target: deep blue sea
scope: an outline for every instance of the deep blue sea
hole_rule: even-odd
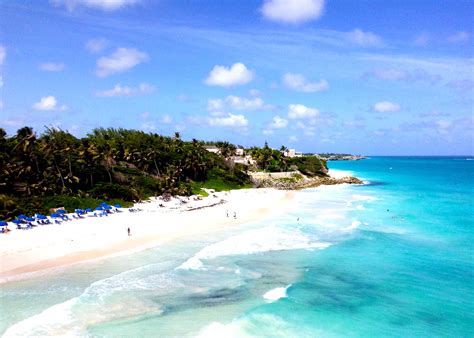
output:
[[[0,332],[6,336],[57,335],[103,337],[133,336],[176,337],[474,337],[474,160],[466,157],[374,157],[367,160],[329,163],[329,168],[350,172],[368,183],[362,186],[339,185],[306,190],[295,194],[299,206],[286,215],[272,217],[213,235],[189,238],[138,253],[74,266],[58,272],[0,286]]]

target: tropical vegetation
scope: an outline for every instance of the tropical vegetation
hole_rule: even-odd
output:
[[[114,201],[124,203],[141,200],[165,193],[187,195],[200,192],[202,187],[212,188],[214,184],[221,190],[250,186],[250,179],[242,165],[230,165],[223,156],[206,151],[204,142],[196,140],[183,141],[178,133],[171,137],[131,130],[108,128],[95,129],[85,137],[78,138],[66,131],[49,127],[39,136],[29,127],[23,127],[10,137],[0,127],[0,219],[10,219],[20,213],[47,212],[49,208],[68,205],[79,207],[93,207],[103,200]]]

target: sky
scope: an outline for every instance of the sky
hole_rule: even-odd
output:
[[[244,0],[43,0],[34,1],[0,0],[0,126],[11,136],[22,126],[31,126],[39,135],[48,127],[60,128],[80,137],[97,127],[129,128],[166,135],[180,132],[182,139],[225,140],[248,147],[265,144],[278,148],[282,145],[304,152],[338,152],[369,155],[474,155],[474,2],[462,0],[383,0]]]

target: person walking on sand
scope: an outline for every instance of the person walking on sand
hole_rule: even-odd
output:
[[[128,232],[128,236],[131,236],[131,232],[130,227],[128,227],[127,232]]]
[[[233,214],[234,219],[236,219],[237,218],[236,213],[235,211]]]
[[[229,212],[230,211],[226,210],[226,217],[229,217]]]

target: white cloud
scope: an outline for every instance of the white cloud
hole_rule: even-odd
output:
[[[139,0],[49,0],[53,5],[57,7],[64,6],[68,11],[72,11],[79,7],[84,7],[106,11],[113,11],[118,10],[125,7],[133,5],[139,2]]]
[[[304,92],[316,92],[323,91],[329,89],[329,85],[327,81],[323,79],[318,82],[310,82],[301,74],[289,73],[283,74],[283,82],[285,85],[287,87],[294,90]]]
[[[415,69],[408,71],[395,68],[377,68],[365,75],[381,80],[396,81],[404,81],[412,83],[419,81],[424,81],[433,84],[439,82],[443,78],[439,75],[430,73],[422,69]]]
[[[322,15],[324,7],[324,0],[265,0],[261,9],[263,15],[266,19],[287,24],[297,24],[317,19]]]
[[[262,130],[262,133],[265,135],[270,135],[274,134],[274,130],[269,129],[266,129]]]
[[[45,96],[40,99],[40,101],[33,104],[33,109],[43,111],[51,111],[60,110],[62,111],[67,109],[66,105],[59,106],[57,100],[54,96]]]
[[[223,99],[208,99],[207,111],[214,111],[225,110],[226,108],[240,110],[263,110],[272,109],[274,106],[267,104],[259,97],[248,98],[230,95]]]
[[[236,127],[245,127],[248,125],[248,121],[244,115],[236,115],[229,113],[224,116],[218,117],[212,117],[208,119],[208,121],[209,125],[214,126]]]
[[[382,44],[382,38],[379,36],[371,32],[365,32],[359,29],[354,29],[353,31],[346,33],[346,35],[349,41],[355,44],[366,47],[371,46],[381,46]]]
[[[109,42],[105,39],[101,38],[97,39],[92,39],[87,41],[85,45],[86,50],[87,50],[92,53],[98,53],[102,51],[107,47],[108,43]]]
[[[123,86],[121,84],[117,84],[111,89],[101,91],[97,91],[95,94],[96,96],[105,97],[128,96],[131,96],[150,93],[154,91],[154,86],[146,83],[140,83],[137,87],[133,87]]]
[[[64,70],[65,69],[65,65],[64,63],[46,62],[48,63],[44,63],[40,64],[39,69],[43,71],[54,72],[59,72]]]
[[[286,128],[288,124],[288,120],[280,117],[281,116],[274,116],[272,120],[273,121],[269,123],[268,128],[271,129],[277,129]]]
[[[97,64],[96,75],[100,77],[105,77],[110,75],[127,71],[139,64],[149,59],[148,55],[143,52],[133,48],[117,48],[111,55],[106,57],[102,57],[97,60]]]
[[[253,80],[254,75],[253,71],[249,70],[243,63],[234,63],[231,67],[227,67],[220,65],[214,66],[205,81],[206,84],[212,86],[218,86],[227,87],[245,84]]]
[[[468,41],[470,37],[470,35],[469,33],[464,31],[460,31],[452,35],[447,38],[447,41],[451,43],[460,43]]]
[[[290,142],[297,142],[298,140],[299,139],[295,136],[290,136],[289,139]]]
[[[143,122],[140,127],[142,130],[147,131],[152,131],[156,130],[156,126],[155,123],[146,121],[148,122]]]
[[[169,124],[172,123],[173,120],[171,116],[169,115],[164,115],[161,119],[161,123],[165,124]]]
[[[400,110],[400,105],[396,103],[394,103],[387,101],[382,101],[375,104],[374,103],[373,109],[374,111],[383,113],[386,112],[395,112]]]
[[[6,48],[2,45],[0,43],[0,66],[3,65],[4,62],[6,58]]]
[[[297,119],[312,118],[316,117],[319,113],[319,110],[314,108],[310,108],[305,106],[301,104],[292,104],[290,105],[289,106],[288,117],[292,119]]]

